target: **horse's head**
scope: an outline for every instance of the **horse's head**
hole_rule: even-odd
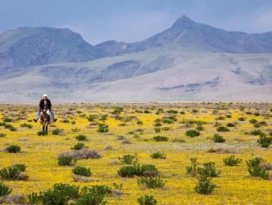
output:
[[[45,109],[41,111],[41,121],[43,122],[47,121],[48,122],[50,117],[47,113],[47,110]]]
[[[45,110],[46,109],[42,110],[42,115],[45,116],[47,115],[47,111]]]

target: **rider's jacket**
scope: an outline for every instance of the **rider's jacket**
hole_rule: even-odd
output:
[[[47,109],[51,110],[52,104],[51,106],[51,101],[48,99],[41,99],[39,105],[40,110],[42,110],[46,109],[47,111]]]

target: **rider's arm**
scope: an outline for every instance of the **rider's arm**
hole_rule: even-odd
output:
[[[48,108],[51,112],[51,109],[52,105],[50,100],[48,100]]]

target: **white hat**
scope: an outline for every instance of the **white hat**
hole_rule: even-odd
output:
[[[47,94],[43,94],[43,97],[47,97]]]

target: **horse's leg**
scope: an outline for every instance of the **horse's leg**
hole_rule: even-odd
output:
[[[48,123],[46,123],[46,133],[48,133]]]

